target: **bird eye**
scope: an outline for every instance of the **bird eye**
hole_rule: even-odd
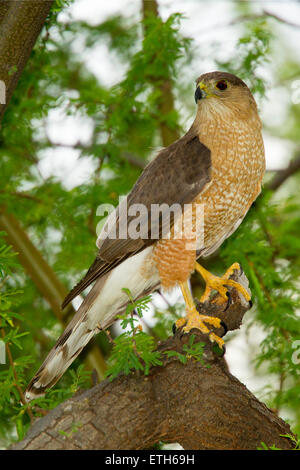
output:
[[[227,83],[224,81],[219,81],[218,83],[217,81],[216,88],[217,88],[222,91],[226,89],[227,89]]]

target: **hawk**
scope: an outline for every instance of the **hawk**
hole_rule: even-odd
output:
[[[229,278],[231,274],[239,265],[235,262],[222,277],[215,276],[202,267],[196,260],[211,254],[237,229],[253,202],[259,194],[265,169],[264,146],[261,131],[261,123],[254,98],[246,84],[236,76],[225,72],[216,71],[201,75],[196,81],[195,99],[197,106],[197,114],[191,127],[183,137],[160,151],[156,157],[145,169],[127,197],[109,217],[97,240],[99,250],[95,260],[84,277],[71,291],[63,302],[64,307],[94,281],[93,286],[69,324],[28,386],[25,394],[27,401],[42,395],[46,389],[54,385],[94,335],[110,326],[119,314],[125,310],[129,300],[124,288],[129,289],[133,298],[137,299],[161,287],[168,289],[180,286],[186,305],[186,316],[175,323],[186,332],[198,328],[222,348],[224,342],[210,330],[209,325],[220,326],[220,319],[201,315],[197,312],[188,282],[193,270],[199,272],[207,285],[200,301],[203,302],[208,299],[212,290],[217,290],[226,303],[229,299],[228,286],[234,286],[250,303],[250,296],[243,286]],[[133,219],[127,210],[136,203],[147,208],[147,214],[140,219],[141,237],[115,237],[109,235],[113,232],[118,233],[125,212],[127,227]],[[164,224],[164,219],[160,216],[153,225],[159,235],[155,239],[149,236],[149,214],[153,205],[178,205],[183,209],[180,216],[173,215],[169,230]],[[185,216],[190,220],[191,232],[178,237],[175,229]],[[200,204],[204,209],[204,221],[200,244],[199,234],[195,228],[197,220],[197,208]],[[163,236],[167,229],[168,236]]]

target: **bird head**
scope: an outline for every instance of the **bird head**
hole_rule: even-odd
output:
[[[195,100],[199,108],[207,111],[224,112],[231,110],[236,113],[239,113],[241,118],[245,117],[254,111],[257,112],[256,103],[247,85],[240,79],[234,75],[226,72],[215,71],[201,75],[196,81]]]

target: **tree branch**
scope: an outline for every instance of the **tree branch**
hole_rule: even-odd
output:
[[[278,189],[288,178],[300,170],[300,153],[298,153],[298,154],[290,163],[287,168],[277,171],[275,175],[271,181],[266,185],[267,189],[273,190],[274,191]]]
[[[193,330],[198,340],[205,342],[203,358],[201,363],[191,358],[184,365],[175,358],[164,359],[163,366],[152,368],[148,376],[133,372],[129,376],[121,375],[111,382],[107,380],[89,390],[66,401],[50,412],[44,417],[37,420],[24,440],[14,446],[15,450],[28,449],[148,449],[158,442],[178,442],[186,449],[256,449],[263,442],[269,446],[274,445],[283,449],[292,449],[291,441],[280,435],[291,434],[289,426],[255,397],[246,387],[230,374],[224,359],[214,354],[210,342],[197,330]],[[198,306],[199,311],[207,315],[217,315],[226,323],[229,330],[238,329],[244,314],[249,308],[248,303],[236,291],[231,289],[233,304],[226,310],[218,295],[211,301]],[[160,353],[170,350],[184,354],[183,347],[189,340],[189,335],[183,335],[178,330],[174,336],[158,345]],[[247,287],[248,282],[244,274],[232,277]],[[222,326],[215,332],[219,334],[224,334]]]
[[[22,404],[26,407],[26,401],[22,390],[19,384],[19,380],[15,365],[12,354],[10,348],[10,344],[8,340],[5,344],[6,351],[11,369],[13,373],[14,379],[14,385],[16,388],[18,392],[21,399]],[[33,416],[32,411],[30,405],[28,405],[26,411],[32,423],[33,420]],[[0,332],[3,340],[5,340],[5,330],[2,326],[2,328],[0,328]]]
[[[201,28],[196,34],[202,35],[211,32],[215,31],[217,29],[223,28],[227,28],[243,22],[250,21],[254,21],[258,19],[263,19],[268,17],[272,18],[281,23],[285,24],[294,28],[300,28],[300,23],[295,23],[291,21],[281,17],[271,12],[264,9],[261,13],[256,13],[239,16],[230,21],[226,22],[220,23],[215,24],[206,28]]]
[[[35,0],[33,1],[23,0],[17,1],[5,1],[0,3],[0,35],[1,39],[0,48],[0,80],[5,83],[6,95],[5,103],[0,104],[0,120],[2,119],[4,112],[32,50],[34,44],[43,26],[52,6],[53,0]]]
[[[49,303],[56,317],[61,324],[65,323],[64,317],[76,313],[71,305],[69,309],[64,315],[61,310],[61,304],[67,293],[67,289],[59,280],[56,275],[41,254],[33,244],[19,222],[14,215],[5,213],[5,207],[0,207],[0,229],[6,231],[6,237],[8,242],[18,254],[20,262],[43,296]]]
[[[300,28],[300,24],[299,23],[295,23],[276,14],[271,12],[264,9],[263,12],[263,14],[269,17],[273,18],[279,22],[283,23],[290,26],[294,28]]]
[[[175,109],[173,92],[172,88],[173,84],[170,76],[163,81],[152,80],[152,83],[160,90],[161,94],[158,104],[159,116],[166,116]],[[171,129],[165,122],[161,121],[159,124],[162,141],[164,147],[166,147],[175,141],[180,137],[177,129]],[[142,0],[143,18],[145,19],[151,15],[157,17],[159,16],[158,5],[157,0]],[[147,27],[145,27],[144,34],[145,36],[147,33]]]

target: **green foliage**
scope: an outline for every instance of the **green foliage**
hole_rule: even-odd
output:
[[[178,304],[172,305],[168,305],[167,309],[163,310],[156,308],[154,314],[155,324],[152,330],[153,334],[157,337],[163,340],[167,339],[169,335],[176,320],[180,318],[185,315],[185,311],[184,304]]]
[[[71,369],[69,373],[68,385],[53,391],[44,398],[35,400],[32,405],[24,405],[24,398],[23,393],[29,380],[28,370],[34,362],[30,349],[34,350],[34,343],[29,331],[24,331],[24,319],[22,314],[16,312],[22,301],[23,290],[19,289],[16,274],[22,270],[16,259],[16,255],[10,246],[7,246],[4,240],[5,232],[0,232],[0,345],[0,349],[6,345],[5,363],[0,365],[0,441],[3,445],[7,445],[16,439],[16,435],[20,440],[24,437],[30,423],[28,410],[38,415],[38,411],[33,406],[37,404],[45,409],[55,408],[62,401],[70,397],[80,388],[90,386],[90,379],[91,371],[85,371],[83,364],[79,365],[76,373]]]
[[[118,58],[123,62],[126,62],[131,59],[132,55],[136,52],[136,43],[139,37],[137,24],[131,23],[128,19],[123,17],[120,15],[116,15],[109,18],[101,24],[91,26],[89,23],[83,22],[79,22],[68,26],[73,33],[80,34],[84,33],[85,47],[89,48],[95,46],[102,38],[106,41],[108,48],[118,54]]]
[[[92,383],[91,377],[92,371],[90,370],[86,370],[84,364],[80,364],[76,367],[78,363],[76,360],[74,368],[69,369],[66,375],[60,383],[60,385],[46,392],[46,396],[34,399],[30,403],[34,415],[40,416],[40,410],[49,410],[53,409],[61,403],[74,395],[75,393],[80,392],[91,387]]]
[[[163,364],[163,353],[168,358],[177,358],[182,364],[186,364],[188,360],[193,359],[206,367],[210,367],[203,359],[204,343],[200,342],[195,342],[195,335],[190,335],[188,343],[183,345],[183,354],[173,350],[167,350],[162,352],[154,351],[155,345],[154,338],[143,332],[140,325],[134,326],[142,316],[143,311],[148,310],[149,296],[130,303],[125,314],[118,317],[121,319],[121,325],[123,329],[130,328],[115,338],[113,348],[109,360],[110,366],[105,374],[112,380],[123,372],[126,375],[133,371],[139,371],[148,376],[151,366],[158,366]],[[132,298],[128,289],[123,289],[128,295],[131,300]],[[135,318],[133,314],[134,309],[137,313],[138,318]]]
[[[134,370],[143,372],[147,376],[151,366],[162,365],[160,353],[154,351],[155,343],[152,337],[142,331],[134,332],[131,331],[123,333],[116,338],[114,342],[115,343],[109,359],[109,364],[110,366],[106,374],[108,376],[112,379],[116,377],[119,373],[123,373],[127,375]]]
[[[218,61],[219,68],[235,74],[246,81],[252,91],[258,98],[262,98],[265,94],[265,81],[259,74],[259,68],[269,60],[270,48],[270,43],[273,36],[271,28],[266,17],[262,17],[251,21],[246,21],[245,26],[245,31],[242,37],[237,41],[235,56],[230,58],[228,61]]]
[[[268,446],[263,442],[261,442],[261,447],[258,447],[257,450],[280,450],[282,449],[278,448],[274,445]]]
[[[28,417],[25,417],[25,410],[21,403],[21,398],[17,387],[24,387],[24,381],[25,371],[33,361],[31,357],[23,353],[22,349],[22,344],[24,337],[28,332],[20,332],[22,316],[14,310],[21,298],[22,291],[13,279],[13,274],[19,267],[16,261],[16,254],[12,252],[11,247],[7,246],[3,239],[5,233],[0,232],[0,287],[0,347],[3,354],[3,349],[5,344],[5,359],[4,364],[0,364],[0,438],[5,443],[9,442],[7,431],[15,429],[20,439],[24,436],[23,425],[23,421],[28,422]],[[19,356],[14,361],[13,366],[10,362],[10,355],[15,353]]]
[[[286,435],[281,435],[281,437],[284,437],[288,439],[292,442],[294,446],[294,450],[300,450],[300,439],[293,435],[289,434],[284,434]]]
[[[123,287],[122,291],[127,294],[129,301],[130,301],[127,306],[125,314],[120,316],[122,329],[125,329],[129,324],[133,331],[134,328],[134,322],[135,320],[131,314],[135,311],[139,318],[141,318],[144,310],[146,313],[149,309],[149,302],[151,299],[151,294],[135,301],[134,300],[131,293],[129,289]],[[129,317],[130,314],[130,319]]]
[[[279,436],[284,437],[290,440],[293,445],[293,450],[300,450],[300,441],[294,436],[290,434],[284,434],[286,435],[281,435]],[[261,442],[261,447],[258,447],[257,450],[283,450],[281,449],[276,447],[275,445],[269,446],[263,442]]]
[[[131,294],[128,289],[123,289],[127,294],[130,300],[125,314],[119,316],[122,328],[128,330],[121,334],[114,340],[114,345],[109,360],[109,367],[105,375],[113,379],[121,373],[127,375],[134,370],[143,372],[147,376],[151,366],[162,365],[160,352],[154,351],[155,343],[154,338],[143,332],[140,326],[134,326],[142,316],[143,310],[147,311],[150,298],[149,296],[133,302]],[[138,318],[135,318],[133,312],[136,311]]]
[[[184,344],[182,348],[185,354],[183,354],[173,350],[165,351],[164,352],[168,358],[176,358],[183,364],[187,364],[188,360],[193,359],[200,363],[206,367],[210,367],[210,365],[205,362],[202,357],[204,350],[204,342],[198,342],[194,343],[195,337],[193,333],[189,338],[188,344]]]

